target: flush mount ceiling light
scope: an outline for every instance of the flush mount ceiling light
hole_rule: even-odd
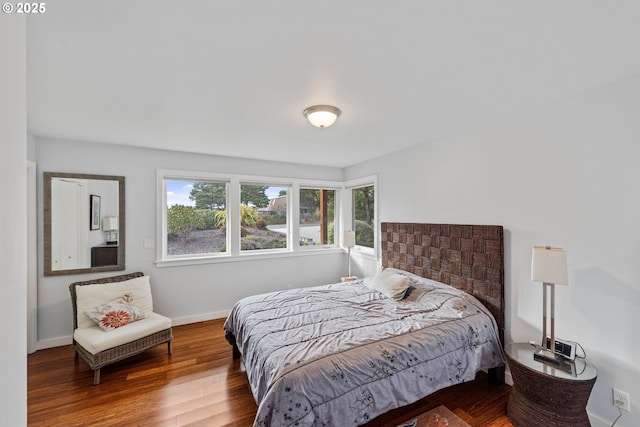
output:
[[[337,119],[340,116],[341,112],[338,108],[332,106],[326,105],[316,105],[306,108],[303,112],[304,115],[313,126],[321,128],[325,128],[331,126]]]

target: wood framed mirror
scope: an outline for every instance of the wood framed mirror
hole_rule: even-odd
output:
[[[121,270],[125,270],[125,178],[121,176],[43,172],[44,236],[44,276],[50,276]]]

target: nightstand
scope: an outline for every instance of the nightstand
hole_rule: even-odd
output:
[[[597,376],[596,370],[582,359],[577,359],[573,362],[568,361],[559,367],[534,360],[534,351],[539,347],[526,343],[511,343],[504,346],[513,382],[513,388],[510,394],[507,409],[507,415],[515,427],[524,426],[564,426],[568,427],[585,426],[591,426],[586,411],[586,405]]]
[[[118,245],[103,245],[101,246],[95,246],[91,248],[91,267],[112,266],[118,264]]]

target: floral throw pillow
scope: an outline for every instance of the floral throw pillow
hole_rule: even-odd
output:
[[[144,314],[140,308],[133,303],[132,295],[126,294],[121,297],[113,301],[99,306],[92,310],[86,311],[86,315],[98,325],[103,331],[108,332],[116,329],[120,327],[144,318]]]

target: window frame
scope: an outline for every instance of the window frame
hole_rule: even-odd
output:
[[[342,241],[334,237],[334,245],[320,245],[302,248],[299,244],[299,192],[300,188],[327,189],[336,190],[336,203],[340,218],[344,217],[341,208],[345,192],[343,181],[317,180],[250,175],[230,174],[201,171],[192,171],[168,169],[157,169],[156,174],[156,253],[155,266],[160,267],[241,261],[252,259],[274,258],[292,256],[307,256],[312,253],[320,253],[343,252]],[[227,251],[218,253],[167,256],[167,205],[166,180],[177,180],[227,183]],[[240,219],[241,185],[258,185],[287,187],[287,248],[255,250],[240,250]],[[342,235],[342,227],[336,227],[339,231]],[[341,222],[336,217],[335,222]]]
[[[223,176],[199,172],[171,171],[167,171],[159,178],[158,187],[158,198],[161,209],[157,209],[159,215],[156,223],[161,225],[156,241],[161,243],[156,247],[156,260],[160,260],[170,262],[181,261],[187,259],[194,260],[224,257],[229,255],[229,232],[230,228],[227,225],[226,236],[226,252],[180,255],[168,255],[167,228],[167,181],[201,182],[220,183],[225,183],[226,197],[226,204],[227,218],[229,214],[230,181]]]
[[[379,198],[378,179],[377,175],[373,175],[345,181],[344,186],[343,200],[344,208],[342,211],[343,215],[341,222],[344,230],[354,230],[354,216],[355,214],[353,206],[353,190],[360,188],[374,186],[374,205],[373,232],[374,236],[373,241],[373,248],[359,245],[356,244],[352,249],[352,253],[360,254],[366,257],[378,259],[379,247],[379,226],[378,203]],[[342,235],[341,237],[341,245],[342,243]]]

